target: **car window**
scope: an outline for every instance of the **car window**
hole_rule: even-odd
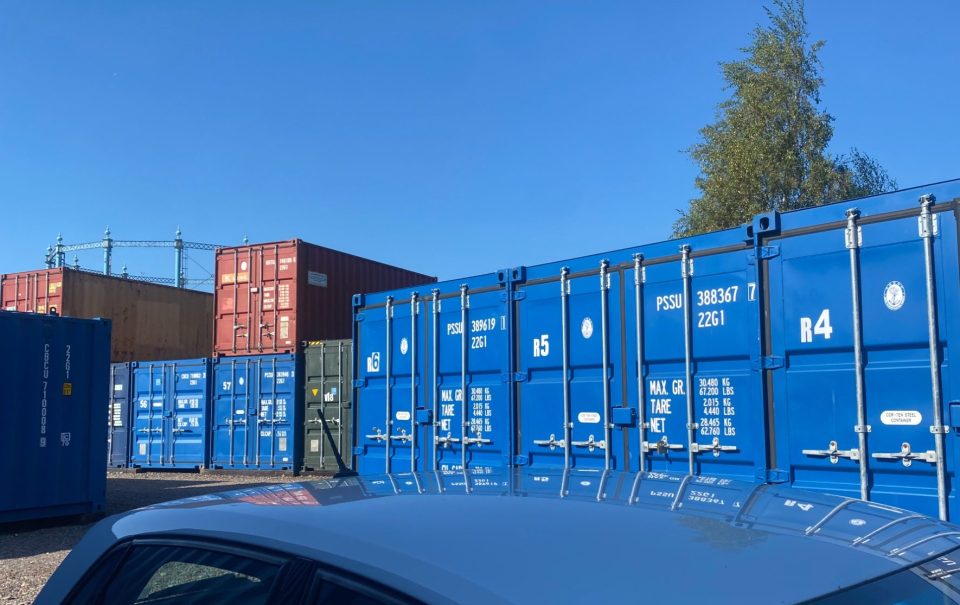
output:
[[[280,564],[243,556],[233,553],[187,546],[135,545],[121,566],[113,576],[103,596],[102,602],[112,605],[157,604],[212,605],[219,604],[256,605],[267,602],[280,570]]]
[[[315,575],[308,602],[312,605],[408,605],[420,602],[387,588],[376,585],[349,574],[342,574],[333,568],[324,568]]]

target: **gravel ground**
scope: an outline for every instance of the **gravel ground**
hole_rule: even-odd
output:
[[[4,526],[0,525],[0,605],[31,603],[48,578],[71,549],[83,536],[91,524],[79,524],[75,520],[59,525],[51,521]],[[148,473],[137,474],[111,471],[108,475],[107,488],[107,514],[113,514],[155,503],[230,489],[236,486],[252,486],[299,480],[290,476],[252,476],[232,474]]]

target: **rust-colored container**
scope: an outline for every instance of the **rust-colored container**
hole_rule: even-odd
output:
[[[213,317],[213,296],[209,293],[171,287],[65,268],[56,268],[0,275],[0,297],[3,309],[25,312],[50,313],[79,318],[103,317],[113,320],[111,361],[120,362],[209,357],[212,346],[210,328]]]
[[[297,240],[219,248],[216,255],[214,355],[224,356],[295,352],[301,349],[304,341],[351,338],[352,295],[436,282],[436,278]]]

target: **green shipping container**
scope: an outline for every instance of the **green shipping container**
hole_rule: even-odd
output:
[[[350,340],[332,340],[308,342],[304,350],[305,358],[305,402],[306,410],[304,426],[304,460],[301,468],[306,471],[342,472],[351,470],[352,397],[351,376],[352,344]]]

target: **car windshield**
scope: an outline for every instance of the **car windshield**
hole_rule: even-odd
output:
[[[844,605],[866,603],[873,605],[943,605],[960,603],[960,549],[932,560],[882,578],[820,598],[808,602],[808,605]]]

